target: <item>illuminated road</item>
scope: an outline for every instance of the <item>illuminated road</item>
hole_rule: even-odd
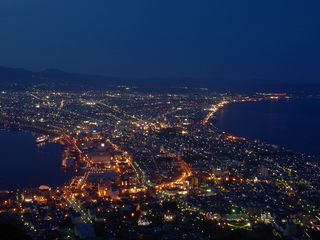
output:
[[[156,185],[156,188],[159,189],[165,188],[168,187],[172,187],[176,184],[184,183],[188,177],[192,176],[192,172],[189,167],[187,163],[179,156],[174,155],[176,154],[169,153],[167,154],[173,155],[176,157],[182,171],[182,175],[177,179],[173,181]]]
[[[85,223],[92,223],[92,219],[91,217],[85,209],[83,209],[81,205],[77,203],[77,201],[73,198],[67,198],[66,201],[68,204],[70,206],[78,213],[81,215],[81,220]]]
[[[209,112],[203,120],[202,123],[204,125],[206,125],[209,121],[214,115],[218,110],[222,109],[225,105],[229,103],[228,101],[221,101],[220,103],[214,104],[213,104],[209,110]]]

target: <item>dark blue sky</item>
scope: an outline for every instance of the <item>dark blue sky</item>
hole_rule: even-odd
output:
[[[66,71],[103,74],[108,76],[169,78],[176,77],[205,78],[221,78],[245,80],[255,78],[284,81],[320,81],[320,0],[222,0],[218,1],[210,0],[89,0],[0,0],[0,66],[21,67],[36,71],[48,68],[58,68]]]

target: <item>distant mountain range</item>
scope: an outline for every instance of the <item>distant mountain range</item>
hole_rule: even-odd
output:
[[[98,75],[71,73],[66,72],[56,69],[48,69],[38,72],[34,72],[19,68],[0,67],[0,89],[29,89],[33,88],[48,89],[77,90],[88,90],[109,89],[121,85],[134,86],[143,91],[161,91],[169,89],[175,89],[175,90],[191,88],[206,88],[221,91],[254,92],[252,91],[307,91],[320,92],[320,83],[309,84],[275,83],[260,79],[256,79],[244,82],[238,81],[234,81],[223,79],[187,79],[183,78],[165,79],[119,78],[107,77]]]
[[[83,89],[87,88],[92,89],[106,87],[109,85],[117,84],[118,81],[114,79],[102,76],[95,75],[81,74],[68,73],[57,69],[47,69],[43,71],[39,72],[34,72],[23,69],[18,68],[14,68],[0,67],[0,88],[11,88],[18,89],[36,87],[42,88],[73,89]]]

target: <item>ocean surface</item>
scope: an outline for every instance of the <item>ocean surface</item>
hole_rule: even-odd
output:
[[[320,99],[298,99],[296,100],[287,100],[241,103],[230,104],[216,114],[214,121],[215,125],[222,130],[234,135],[241,136],[254,140],[259,139],[271,144],[275,144],[299,152],[320,157]],[[37,187],[41,185],[58,186],[71,178],[75,174],[70,172],[64,172],[61,166],[61,148],[59,144],[47,143],[42,147],[38,147],[35,143],[35,136],[29,132],[21,131],[8,131],[0,130],[0,190],[7,190],[28,187]]]
[[[46,143],[43,147],[38,147],[35,142],[36,137],[29,132],[21,131],[8,131],[0,130],[0,190],[10,190],[27,187],[37,187],[41,185],[56,186],[63,183],[72,177],[72,173],[63,171],[61,167],[61,155],[62,151],[60,145],[52,143]]]
[[[318,157],[320,157],[320,99],[295,99],[291,100],[268,101],[258,102],[238,103],[230,104],[216,114],[214,121],[215,125],[222,130],[231,134],[245,137],[252,140],[257,139],[262,140],[268,143],[279,145],[295,151]]]

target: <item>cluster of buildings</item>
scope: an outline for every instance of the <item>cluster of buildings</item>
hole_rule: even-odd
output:
[[[0,121],[3,126],[27,129],[49,134],[51,140],[59,143],[64,147],[61,166],[70,171],[78,171],[77,175],[61,186],[50,187],[44,186],[16,191],[3,191],[0,195],[0,218],[9,221],[18,221],[31,237],[35,238],[58,239],[144,239],[152,238],[175,239],[221,239],[234,232],[246,237],[264,232],[266,238],[297,237],[301,239],[311,239],[320,233],[320,216],[319,205],[320,191],[319,163],[310,156],[293,152],[281,147],[228,134],[216,128],[212,119],[215,113],[229,103],[270,100],[290,97],[285,94],[267,94],[241,95],[201,92],[173,94],[147,94],[124,90],[102,92],[65,92],[32,90],[20,92],[1,92],[0,97]]]

